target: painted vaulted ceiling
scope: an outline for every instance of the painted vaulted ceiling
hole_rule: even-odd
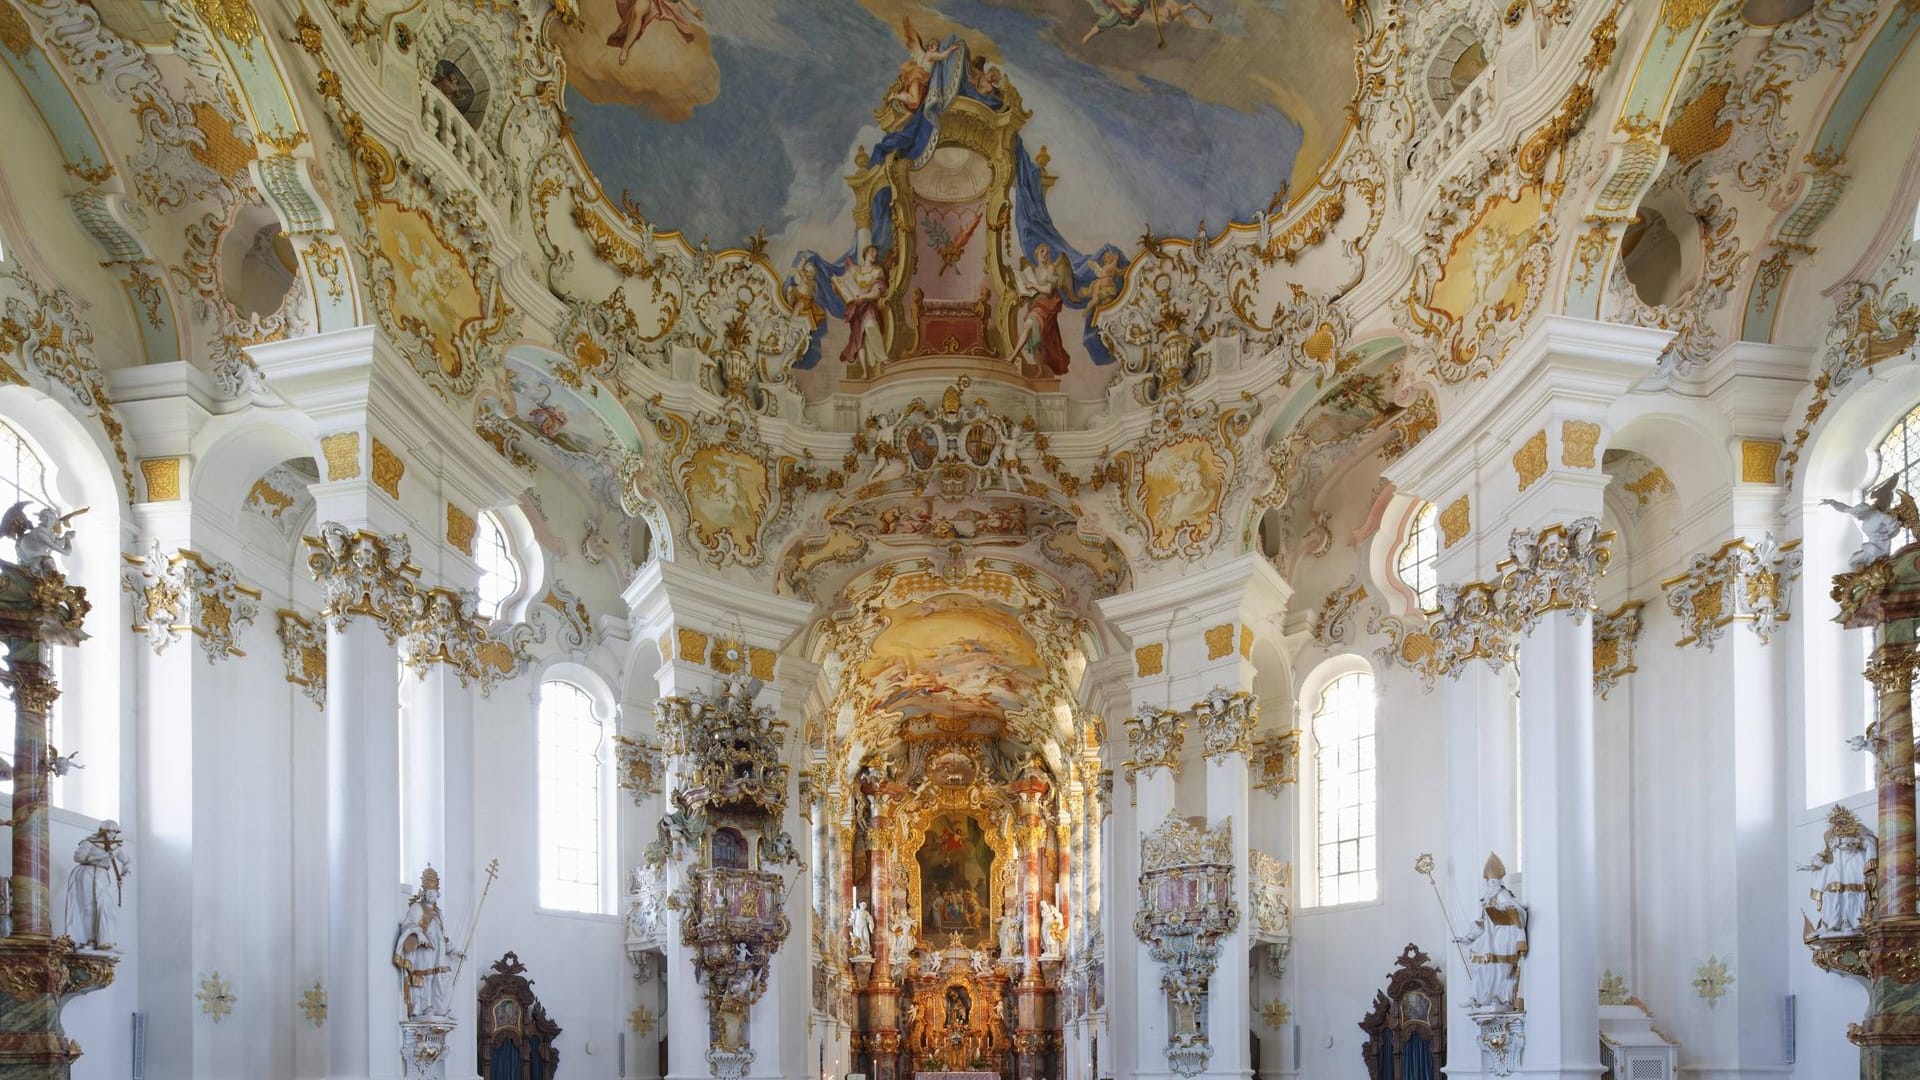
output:
[[[1095,616],[1094,598],[1259,550],[1291,577],[1333,546],[1341,499],[1371,506],[1349,545],[1380,525],[1380,469],[1458,411],[1544,315],[1560,313],[1672,330],[1657,382],[1684,394],[1725,346],[1744,339],[1812,350],[1805,416],[1780,435],[1783,476],[1846,376],[1912,346],[1911,264],[1885,211],[1905,197],[1913,131],[1888,106],[1920,94],[1920,6],[1867,0],[1213,0],[495,0],[485,3],[0,0],[0,341],[11,376],[69,400],[119,458],[129,498],[141,492],[106,380],[111,368],[186,360],[234,400],[268,391],[246,350],[264,342],[373,323],[429,386],[528,478],[532,531],[607,613],[638,560],[665,557],[815,602],[823,615],[807,646],[852,670],[858,708],[909,733],[928,716],[1048,740],[1076,687],[1058,673],[1118,645]],[[291,538],[311,460],[263,474],[259,511]],[[897,597],[880,580],[917,575],[948,584]],[[1610,474],[1645,480],[1655,465],[1613,459]]]

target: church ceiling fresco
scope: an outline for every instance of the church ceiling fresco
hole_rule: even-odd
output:
[[[906,559],[877,566],[852,580],[836,613],[822,625],[824,641],[848,667],[842,689],[855,721],[850,735],[871,749],[900,739],[1011,738],[1028,747],[1049,745],[1061,737],[1054,706],[1073,697],[1070,675],[1089,625],[1066,607],[1066,592],[1027,566],[991,555],[968,560]]]
[[[1160,31],[1144,3],[1075,0],[810,0],[773,4],[752,0],[585,0],[581,27],[556,34],[568,64],[568,107],[575,141],[610,196],[630,192],[648,220],[729,243],[764,224],[778,260],[800,250],[839,251],[847,245],[854,199],[843,179],[860,148],[873,148],[912,111],[897,108],[919,95],[910,66],[923,39],[935,56],[965,42],[967,94],[998,100],[996,84],[1011,84],[1033,118],[1021,134],[1032,154],[1047,147],[1055,182],[1047,202],[1061,231],[1088,251],[1107,241],[1129,246],[1141,228],[1186,234],[1200,221],[1250,220],[1283,186],[1305,184],[1340,137],[1355,87],[1352,23],[1332,0],[1227,0],[1163,17]]]

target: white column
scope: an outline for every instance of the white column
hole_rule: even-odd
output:
[[[1232,860],[1236,870],[1233,886],[1234,901],[1242,913],[1235,931],[1221,941],[1218,965],[1208,987],[1209,1040],[1213,1053],[1203,1077],[1244,1078],[1252,1075],[1249,1038],[1252,1022],[1250,953],[1251,945],[1249,771],[1246,755],[1238,752],[1215,755],[1204,760],[1207,825],[1213,829],[1231,821]]]
[[[404,1015],[398,975],[392,963],[393,939],[403,907],[402,883],[398,880],[397,650],[371,618],[357,617],[328,633],[328,697],[326,713],[329,789],[327,811],[329,922],[328,969],[330,1073],[335,1079],[400,1077],[398,1019]]]
[[[1520,991],[1526,1010],[1525,1068],[1529,1075],[1566,1078],[1598,1077],[1598,945],[1595,900],[1597,886],[1592,675],[1592,622],[1566,611],[1546,613],[1520,644],[1520,774],[1525,800],[1520,812],[1524,848],[1516,858],[1522,879],[1521,900],[1529,908],[1529,955],[1522,968]]]
[[[1444,679],[1441,692],[1445,721],[1445,762],[1447,781],[1447,833],[1449,843],[1439,877],[1449,911],[1459,913],[1460,927],[1470,920],[1482,890],[1482,870],[1488,854],[1496,851],[1516,870],[1519,856],[1515,846],[1516,717],[1511,665],[1497,672],[1486,661],[1469,661],[1455,678]],[[1448,944],[1435,959],[1445,969],[1449,986],[1461,989],[1448,995],[1449,1053],[1448,1076],[1456,1078],[1480,1075],[1480,1055],[1472,1040],[1477,1030],[1469,1015],[1471,977],[1461,959],[1461,951]]]
[[[1140,904],[1137,887],[1129,892],[1125,904],[1116,906],[1124,915],[1124,921],[1116,919],[1116,927],[1125,935],[1112,942],[1112,948],[1134,951],[1134,990],[1131,1008],[1138,1019],[1132,1039],[1134,1075],[1143,1078],[1170,1076],[1166,1055],[1170,1034],[1170,1012],[1167,996],[1161,986],[1162,966],[1147,955],[1146,946],[1135,937],[1131,921]],[[1154,768],[1137,773],[1131,786],[1133,798],[1132,816],[1135,826],[1124,835],[1128,836],[1126,868],[1136,882],[1141,869],[1140,840],[1160,825],[1175,806],[1175,778],[1167,768]]]
[[[196,747],[196,714],[208,707],[195,692],[196,676],[210,668],[193,638],[184,636],[159,654],[141,642],[134,652],[140,702],[136,710],[140,749],[134,758],[137,800],[131,825],[139,864],[130,886],[138,892],[139,1008],[146,1018],[146,1060],[148,1076],[193,1075],[205,1066],[205,1055],[196,1053],[195,1042],[203,1042],[196,992],[201,963],[197,944],[205,921],[196,917]],[[136,506],[144,540],[158,540],[168,553],[190,544],[190,503]],[[53,902],[56,919],[64,915],[64,853],[56,849]],[[95,599],[96,607],[117,615],[120,606]],[[96,613],[93,634],[103,634]],[[111,627],[114,634],[127,632],[123,624]]]

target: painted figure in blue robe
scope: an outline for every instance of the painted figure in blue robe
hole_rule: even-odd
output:
[[[1175,23],[1194,25],[1187,17],[1190,13],[1198,13],[1210,24],[1212,15],[1196,3],[1172,0],[1087,0],[1097,19],[1080,41],[1084,44],[1100,33],[1114,29],[1134,29],[1150,16],[1155,26],[1162,29],[1166,24]],[[1163,36],[1159,46],[1164,47],[1165,41]]]

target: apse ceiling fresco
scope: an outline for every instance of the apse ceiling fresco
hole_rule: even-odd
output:
[[[1085,252],[1109,242],[1130,248],[1143,229],[1188,235],[1204,220],[1216,228],[1267,209],[1277,191],[1305,184],[1339,140],[1354,93],[1353,26],[1338,4],[1316,0],[1223,0],[1174,14],[1121,0],[740,0],[655,4],[652,22],[648,3],[584,0],[582,28],[555,34],[568,63],[567,105],[576,144],[611,198],[629,194],[645,218],[722,246],[764,226],[778,263],[803,250],[839,253],[851,242],[854,196],[845,179],[858,149],[875,147],[886,133],[875,117],[921,39],[939,56],[957,41],[965,44],[967,91],[1013,86],[1032,119],[1021,134],[1030,153],[1048,155],[1048,207],[1061,233]]]

